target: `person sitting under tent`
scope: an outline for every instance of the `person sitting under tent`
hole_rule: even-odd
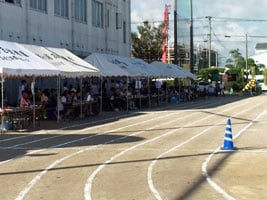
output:
[[[30,106],[30,101],[28,97],[28,92],[25,90],[22,91],[22,96],[20,100],[20,107],[25,108]]]
[[[128,100],[129,98],[128,103],[128,108],[131,110],[137,110],[138,109],[135,104],[135,102],[133,98],[133,89],[130,85],[128,88],[128,89],[127,93],[126,91],[127,95]]]
[[[18,103],[20,106],[20,101],[22,97],[22,92],[27,90],[27,85],[26,80],[22,80],[20,85],[18,89],[18,96],[17,101],[18,99]]]

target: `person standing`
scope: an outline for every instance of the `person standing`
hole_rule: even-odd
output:
[[[225,96],[224,90],[225,88],[224,84],[221,82],[219,86],[220,88],[220,95]]]
[[[217,97],[219,94],[220,90],[220,86],[218,82],[216,82],[215,87],[215,96]]]

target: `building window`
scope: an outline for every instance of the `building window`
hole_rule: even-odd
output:
[[[87,11],[86,6],[86,0],[75,0],[75,19],[77,22],[86,23],[86,15]]]
[[[5,2],[9,3],[18,4],[16,5],[21,5],[21,0],[5,0]]]
[[[127,40],[126,35],[127,35],[126,32],[126,21],[123,21],[123,43],[126,43],[126,38]]]
[[[122,27],[122,14],[120,13],[116,13],[116,29],[121,29]]]
[[[92,24],[93,26],[103,28],[103,3],[101,3],[97,1],[93,0],[92,3]]]
[[[61,16],[67,18],[68,18],[68,0],[55,0],[54,3],[54,9],[55,15]]]
[[[106,12],[105,26],[108,27],[110,26],[110,12],[109,8]]]
[[[37,10],[46,12],[47,10],[47,0],[30,0],[30,8]]]

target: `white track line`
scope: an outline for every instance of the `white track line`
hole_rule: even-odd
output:
[[[221,123],[218,123],[206,129],[201,132],[176,146],[161,154],[153,161],[151,163],[149,166],[148,171],[148,184],[150,189],[154,195],[157,200],[162,200],[162,196],[161,198],[159,191],[156,188],[153,183],[152,174],[154,165],[158,162],[158,160],[167,154],[188,143],[207,132],[209,130],[215,127],[217,127],[215,126]],[[252,109],[254,107],[249,107],[249,108],[238,113],[235,115],[238,115],[242,113],[247,111],[248,110]],[[261,104],[260,102],[258,105],[254,106],[255,107],[256,107]],[[225,112],[224,110],[223,112],[219,112],[221,113]]]
[[[9,162],[17,159],[23,157],[23,156],[32,154],[39,153],[48,149],[55,148],[56,148],[67,145],[69,143],[64,143],[60,144],[48,147],[49,148],[35,150],[27,153],[27,154],[20,155],[10,159],[3,161],[0,162],[0,165],[2,165]],[[72,134],[84,132],[93,129],[97,128],[93,126],[94,127],[89,127],[84,129],[75,131],[69,134],[63,134],[46,138],[48,139],[60,137],[63,137]],[[50,134],[55,132],[59,133],[58,132],[66,129],[78,127],[83,126],[87,124],[93,124],[91,123],[79,123],[81,124],[77,124],[66,127],[61,128],[56,130],[48,131],[46,132]],[[40,141],[40,138],[39,140],[35,140],[30,142],[25,143],[21,143],[17,145],[12,146],[12,147],[12,149],[16,149],[20,146]],[[119,118],[117,115],[116,117],[112,117],[104,120],[100,120],[94,123],[98,123],[102,121],[106,121]],[[102,127],[109,126],[109,124],[106,124],[102,125],[98,125],[98,127]],[[72,140],[70,143],[78,142],[76,140]],[[129,118],[128,118],[124,120],[127,121],[133,120]],[[121,121],[117,121],[112,124],[118,123],[121,123]],[[11,148],[11,147],[6,147],[6,149],[9,148]],[[98,136],[99,134],[95,135],[93,136]],[[128,115],[126,116],[130,116],[132,115]],[[32,136],[36,135],[34,134],[35,135],[30,135]],[[36,134],[39,135],[39,134],[40,133]],[[87,138],[88,140],[88,135]]]
[[[36,176],[32,180],[28,185],[28,186],[21,191],[16,199],[17,200],[22,200],[35,184],[40,180],[42,176],[55,166],[60,163],[72,157],[89,150],[95,148],[99,146],[101,146],[101,144],[98,145],[94,146],[93,146],[89,148],[73,153],[58,160],[57,160],[44,169],[43,171]],[[113,142],[132,136],[130,134],[129,136],[125,136],[121,138],[116,139],[109,142]],[[168,114],[168,111],[159,111],[151,113],[154,115],[154,114],[167,112]],[[164,118],[164,116],[162,116],[158,118]],[[100,126],[105,126],[109,124],[104,124],[106,125],[102,125]],[[66,145],[65,143],[61,145],[63,146]],[[128,119],[128,120],[132,120],[132,118]],[[112,130],[113,133],[116,130]],[[37,150],[39,152],[43,150]],[[149,121],[154,119],[149,119],[151,120],[146,120]],[[94,127],[90,127],[88,129],[92,128]],[[108,142],[107,142],[103,144],[107,144]],[[136,124],[139,125],[140,125],[140,123]],[[190,116],[192,115],[188,115],[186,116]],[[117,118],[119,117],[115,117],[113,118]],[[174,119],[177,120],[178,118]],[[122,127],[123,128],[118,128],[120,129],[124,128]],[[204,107],[204,105],[201,106]],[[174,114],[176,114],[175,111]],[[194,114],[193,112],[192,116]],[[98,134],[101,135],[103,135],[102,134]],[[216,104],[215,102],[214,105]],[[213,104],[208,104],[211,105]],[[53,148],[55,147],[50,147]],[[128,114],[127,116],[129,116]],[[127,119],[125,120],[127,121]],[[102,133],[104,134],[106,133]],[[57,146],[59,146],[58,144]],[[35,150],[34,152],[36,152]]]
[[[47,173],[47,172],[58,164],[70,158],[79,154],[95,148],[102,145],[103,144],[99,144],[99,145],[92,146],[88,148],[75,152],[64,157],[55,161],[47,167],[41,172],[31,180],[31,181],[27,186],[27,187],[22,190],[17,197],[16,200],[22,200],[35,184],[40,180],[43,175]],[[141,122],[140,122],[137,124],[133,124],[118,128],[111,131],[108,132],[111,132],[117,131],[119,130],[133,126],[137,126],[136,125],[140,126],[141,123],[146,123],[154,120],[157,119],[165,118],[165,116],[161,115],[160,117],[156,118],[151,118],[148,120]],[[105,144],[114,142],[120,140],[118,139],[122,139],[132,136],[130,135],[128,136],[124,136],[120,138],[108,141],[109,142],[103,143]],[[62,146],[66,145],[66,143],[64,143],[59,146]],[[102,134],[98,134],[98,135],[102,135],[107,133],[100,133]],[[173,113],[174,116],[177,113]],[[187,115],[189,116],[193,115],[192,113],[191,115]],[[58,148],[59,145],[57,145]],[[144,132],[143,130],[142,132]]]
[[[187,126],[185,126],[178,129],[166,132],[165,134],[159,136],[133,146],[127,149],[126,149],[118,154],[117,154],[108,160],[106,161],[101,165],[92,173],[88,179],[84,189],[84,196],[85,200],[89,200],[93,199],[91,197],[92,184],[95,177],[105,166],[113,160],[117,158],[127,152],[145,144],[152,142],[161,138],[169,135],[174,133],[178,130],[182,129]],[[201,119],[189,124],[190,125],[192,125],[197,122],[207,120],[205,119],[209,118],[215,114],[214,114],[212,115],[211,115]],[[224,111],[230,110],[233,108],[229,108]],[[222,112],[215,113],[217,114],[220,113],[224,113]],[[172,122],[174,121],[170,121],[170,125]],[[173,120],[176,121],[177,121],[177,119]],[[162,124],[158,125],[161,126],[162,126]],[[189,116],[184,116],[187,117]],[[156,127],[151,127],[154,128]]]
[[[203,175],[214,190],[223,195],[224,198],[228,200],[234,200],[235,198],[230,195],[225,191],[217,184],[212,180],[208,174],[207,170],[207,166],[209,162],[215,154],[219,152],[220,151],[220,147],[219,147],[213,151],[206,159],[205,161],[202,165],[202,171]],[[258,119],[263,115],[266,114],[266,111],[264,111],[261,113],[253,120],[237,133],[233,138],[234,139],[236,139],[238,137],[246,130]]]

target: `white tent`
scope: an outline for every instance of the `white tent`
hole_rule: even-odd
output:
[[[150,64],[157,68],[163,71],[164,76],[170,78],[189,78],[194,79],[195,77],[195,75],[187,71],[183,68],[177,65],[173,64],[164,63],[159,61],[155,61]]]
[[[97,68],[99,69],[101,76],[105,77],[118,76],[131,76],[131,74],[126,70],[124,66],[120,65],[119,62],[118,63],[113,55],[103,54],[94,53],[85,58],[85,61],[91,64]]]
[[[153,65],[147,63],[141,59],[135,58],[128,58],[129,62],[130,63],[134,66],[136,67],[134,68],[138,68],[143,71],[144,71],[144,76],[155,77],[163,77],[164,75],[162,71],[162,70],[159,69],[154,67]],[[131,68],[133,67],[129,67],[129,70],[133,69]]]
[[[149,76],[157,77],[161,76],[161,71],[155,68],[149,64],[144,61],[140,59],[135,58],[118,56],[109,54],[104,54],[94,53],[85,58],[85,60],[96,67],[100,70],[101,76],[122,76],[143,77],[151,77]]]
[[[2,41],[0,39],[0,73],[3,76],[55,76],[59,74],[60,72],[57,68],[32,53],[21,45],[17,43],[12,42]]]
[[[86,62],[82,59],[78,57],[66,49],[60,48],[43,47],[39,46],[23,44],[24,47],[38,56],[51,64],[60,70],[61,74],[61,76],[66,77],[85,77],[98,76],[100,75],[99,70],[90,64]]]
[[[4,77],[18,77],[31,76],[33,79],[33,83],[34,83],[34,78],[38,76],[58,76],[60,72],[58,69],[49,63],[32,53],[21,45],[17,43],[5,41],[0,41],[0,61],[1,87],[1,94],[2,98],[1,107],[4,113],[4,84]],[[33,122],[35,127],[35,108],[33,114]],[[3,125],[3,116],[1,119],[1,124]],[[4,129],[2,125],[1,131]],[[34,89],[34,84],[32,86]]]
[[[60,48],[44,47],[32,45],[28,45],[27,44],[23,45],[29,50],[35,53],[36,55],[45,60],[59,69],[61,73],[59,74],[63,77],[71,78],[78,77],[85,77],[100,76],[100,74],[99,69],[96,68],[87,62],[80,58],[75,55],[66,49]],[[59,121],[59,110],[57,110],[57,115]],[[60,92],[60,88],[58,88],[58,96],[60,95],[59,92]],[[80,79],[80,87],[82,84],[82,79]],[[82,113],[82,99],[81,102],[81,110],[80,110]],[[58,81],[58,87],[60,84],[60,78]]]

